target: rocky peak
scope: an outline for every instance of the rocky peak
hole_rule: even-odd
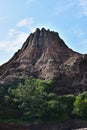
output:
[[[26,76],[24,75],[29,75],[33,74],[34,76],[35,72],[37,72],[39,77],[42,78],[47,79],[51,79],[55,77],[56,77],[58,70],[59,65],[62,64],[72,56],[76,53],[67,47],[63,40],[59,37],[58,33],[53,31],[47,30],[43,28],[40,30],[38,27],[35,32],[30,34],[28,38],[26,40],[21,49],[16,53],[15,54],[10,61],[5,64],[6,65],[1,66],[1,80],[3,76],[4,77],[5,80],[8,76],[13,77],[13,74],[16,78],[17,77],[21,75]],[[7,67],[6,71],[4,72],[3,71],[5,67]],[[2,77],[2,72],[4,73],[3,75]],[[16,71],[17,69],[17,73]],[[5,76],[6,74],[6,78]]]
[[[49,29],[47,30],[43,28],[40,30],[38,27],[35,32],[30,34],[23,46],[22,49],[27,49],[25,48],[31,45],[31,44],[39,46],[44,46],[44,42],[45,43],[47,44],[49,41],[49,44],[51,39],[52,39],[56,41],[57,40],[60,42],[56,43],[60,45],[58,46],[62,46],[60,47],[65,46],[67,46],[65,44],[59,36],[57,32],[51,31]],[[43,41],[46,41],[49,40],[47,43]]]
[[[16,52],[14,56],[6,63],[0,67],[0,84],[4,84],[9,83],[14,81],[16,82],[19,78],[28,76],[29,77],[31,76],[40,78],[45,79],[50,79],[57,80],[58,86],[73,86],[81,84],[86,84],[86,77],[83,81],[83,76],[84,78],[87,74],[86,72],[84,77],[84,72],[87,71],[87,57],[86,55],[82,55],[76,52],[75,52],[68,47],[60,37],[58,33],[53,31],[47,30],[43,28],[41,29],[37,28],[35,32],[30,34],[29,36],[24,43],[21,49]]]
[[[73,52],[73,51],[68,48],[64,42],[59,36],[57,32],[52,31],[48,30],[45,30],[43,27],[41,30],[37,28],[35,32],[31,34],[30,35],[27,39],[23,46],[21,50],[22,50],[22,52],[26,50],[29,55],[30,51],[32,53],[38,57],[39,55],[39,58],[44,51],[48,53],[47,55],[53,56],[50,58],[58,58],[58,55],[61,55],[62,53],[66,55],[67,52],[67,56],[71,54],[72,56]],[[61,59],[64,60],[64,59],[65,58]],[[32,51],[33,50],[35,51]],[[39,51],[36,51],[37,50]]]

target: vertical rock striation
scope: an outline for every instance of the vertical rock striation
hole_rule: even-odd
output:
[[[59,36],[60,35],[56,32],[51,31],[49,30],[45,30],[43,27],[41,30],[37,28],[35,32],[30,34],[29,36],[23,45],[21,49],[16,52],[12,58],[6,63],[0,67],[0,84],[4,84],[12,82],[16,82],[19,78],[22,78],[27,76],[29,77],[31,76],[44,79],[49,79],[56,80],[57,82],[55,90],[56,91],[59,93],[68,93],[66,92],[73,93],[71,92],[75,93],[79,91],[83,91],[86,89],[87,77],[87,55],[83,55],[76,52],[70,49]],[[83,88],[79,87],[83,85],[84,86]],[[71,88],[69,87],[70,85],[71,87]]]

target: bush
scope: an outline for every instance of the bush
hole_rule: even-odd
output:
[[[87,92],[83,92],[85,93],[79,94],[80,95],[76,96],[76,99],[74,103],[74,114],[78,115],[79,116],[84,119],[87,119]]]

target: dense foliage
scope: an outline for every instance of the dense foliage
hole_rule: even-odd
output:
[[[5,87],[1,87],[0,90],[0,119],[16,118],[20,118],[20,117],[26,120],[31,120],[29,121],[38,120],[65,120],[71,118],[75,118],[77,117],[87,119],[87,92],[85,92],[76,96],[72,95],[67,95],[59,96],[54,93],[51,92],[51,88],[52,89],[54,84],[53,81],[49,80],[44,80],[32,78],[28,78],[30,79],[25,79],[23,83],[18,83],[20,84],[16,87],[12,87],[12,86],[4,88]]]
[[[74,113],[84,119],[87,119],[87,92],[86,91],[83,93],[79,94],[76,98],[75,102],[74,103]]]

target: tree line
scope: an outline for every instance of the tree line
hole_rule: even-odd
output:
[[[86,120],[87,118],[87,92],[84,92],[76,96],[72,94],[60,96],[50,91],[52,88],[54,83],[50,80],[45,80],[33,78],[26,78],[23,83],[19,83],[17,87],[11,86],[9,88],[9,86],[5,88],[3,87],[0,88],[0,119],[2,120],[10,118],[21,118],[25,120],[31,120],[29,121],[40,120],[57,120],[61,121],[72,118],[81,118]]]

